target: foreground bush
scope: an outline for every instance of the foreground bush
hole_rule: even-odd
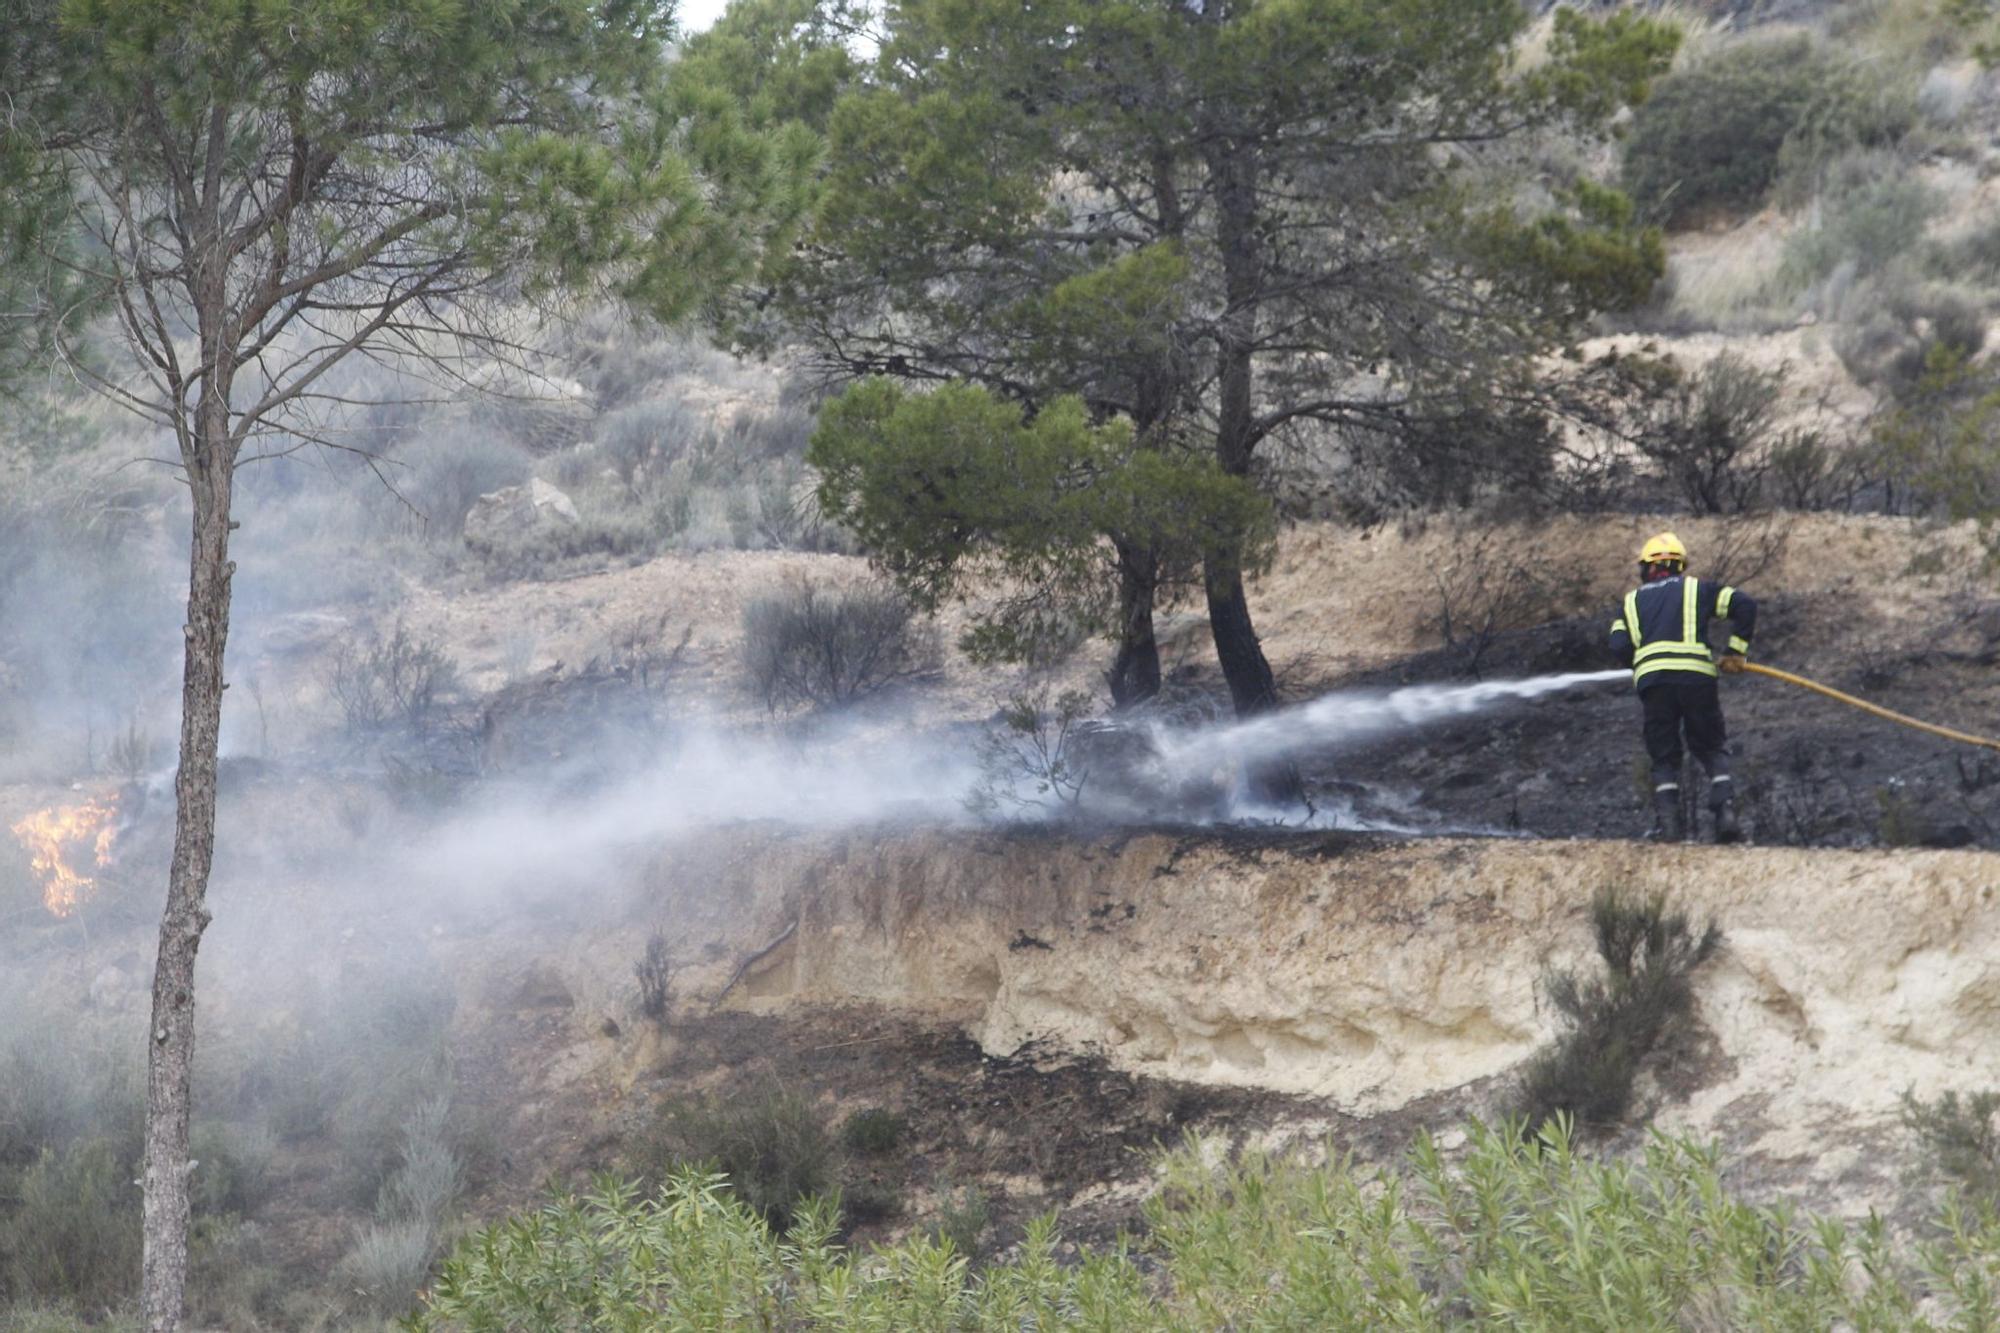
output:
[[[446,1263],[413,1327],[421,1330],[639,1328],[1051,1330],[1414,1329],[1675,1330],[1689,1328],[1991,1328],[2000,1317],[2000,1222],[1947,1213],[1942,1241],[1906,1257],[1875,1222],[1857,1231],[1789,1209],[1750,1206],[1724,1189],[1715,1149],[1657,1138],[1639,1162],[1592,1162],[1577,1155],[1560,1124],[1528,1142],[1512,1128],[1474,1127],[1464,1162],[1448,1166],[1427,1139],[1418,1141],[1404,1171],[1381,1175],[1266,1156],[1210,1167],[1198,1143],[1168,1156],[1141,1254],[1125,1243],[1059,1263],[1053,1222],[1036,1221],[1013,1256],[975,1273],[953,1246],[919,1238],[859,1258],[836,1247],[833,1209],[814,1203],[782,1241],[717,1178],[678,1173],[651,1199],[613,1180],[467,1239]]]

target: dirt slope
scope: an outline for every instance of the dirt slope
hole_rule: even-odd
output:
[[[1102,1057],[1115,1069],[1182,1082],[1303,1095],[1346,1115],[1381,1115],[1457,1090],[1491,1088],[1555,1030],[1537,987],[1551,966],[1587,963],[1589,898],[1605,886],[1667,894],[1723,925],[1728,945],[1699,981],[1700,1049],[1659,1072],[1654,1124],[1722,1137],[1756,1169],[1847,1204],[1900,1196],[1907,1156],[1896,1128],[1897,1095],[2000,1085],[2000,856],[1980,853],[1843,853],[1518,841],[1394,841],[1348,835],[1196,837],[1159,833],[1111,839],[880,832],[810,837],[734,828],[661,851],[635,910],[679,942],[684,1005],[802,1019],[863,1004],[910,1021],[961,1025],[992,1056],[1051,1049]],[[588,1016],[616,1002],[597,959],[635,950],[638,934],[560,946],[550,959]]]

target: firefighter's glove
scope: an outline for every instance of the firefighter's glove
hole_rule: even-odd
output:
[[[1744,654],[1738,653],[1728,653],[1719,658],[1718,667],[1725,674],[1740,674],[1746,669],[1747,660]]]

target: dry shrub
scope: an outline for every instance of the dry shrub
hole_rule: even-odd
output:
[[[386,638],[376,631],[341,644],[328,668],[327,685],[350,732],[367,733],[395,724],[420,734],[427,729],[458,684],[457,666],[436,638],[418,638],[400,620]]]
[[[934,650],[918,631],[912,606],[898,591],[879,586],[834,593],[803,581],[781,593],[752,601],[743,612],[743,663],[751,688],[772,711],[789,706],[835,707],[848,704],[934,665]]]
[[[644,952],[633,968],[640,992],[640,1010],[643,1016],[656,1023],[663,1022],[669,1013],[673,968],[666,937],[661,930],[655,929],[649,936]]]
[[[1764,370],[1727,351],[1690,373],[1670,363],[1659,363],[1640,407],[1634,443],[1698,514],[1731,514],[1756,509],[1764,502],[1766,476],[1775,453],[1823,443],[1816,431],[1783,424],[1782,401],[1787,372],[1783,367]]]
[[[1448,546],[1468,553],[1428,568],[1434,591],[1428,627],[1472,676],[1479,677],[1485,656],[1502,634],[1559,619],[1587,600],[1593,583],[1590,565],[1546,540],[1530,538],[1524,531],[1462,528],[1453,531]]]
[[[1761,514],[1738,515],[1724,521],[1715,529],[1696,574],[1705,579],[1725,585],[1750,583],[1771,568],[1785,553],[1798,522],[1795,515],[1781,511]]]
[[[1528,1063],[1518,1101],[1530,1135],[1558,1116],[1570,1117],[1581,1127],[1601,1129],[1615,1125],[1628,1109],[1635,1078],[1646,1056],[1689,1020],[1693,1004],[1692,974],[1719,948],[1722,933],[1711,923],[1696,929],[1685,912],[1669,911],[1662,895],[1639,901],[1608,890],[1593,900],[1592,917],[1597,951],[1606,969],[1603,978],[1585,979],[1570,971],[1555,971],[1546,982],[1547,994],[1569,1029]]]
[[[600,669],[606,670],[648,695],[663,695],[680,671],[692,640],[692,626],[684,627],[678,636],[671,634],[669,613],[663,612],[656,616],[637,616],[616,627],[607,639],[604,650],[585,666],[585,675]]]

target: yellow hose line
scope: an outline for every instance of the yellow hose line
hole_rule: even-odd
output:
[[[2000,740],[1981,737],[1919,720],[1871,703],[1801,676],[1752,662],[1744,662],[1741,670],[1773,678],[1807,689],[1887,720],[1952,740],[2000,751]]]

